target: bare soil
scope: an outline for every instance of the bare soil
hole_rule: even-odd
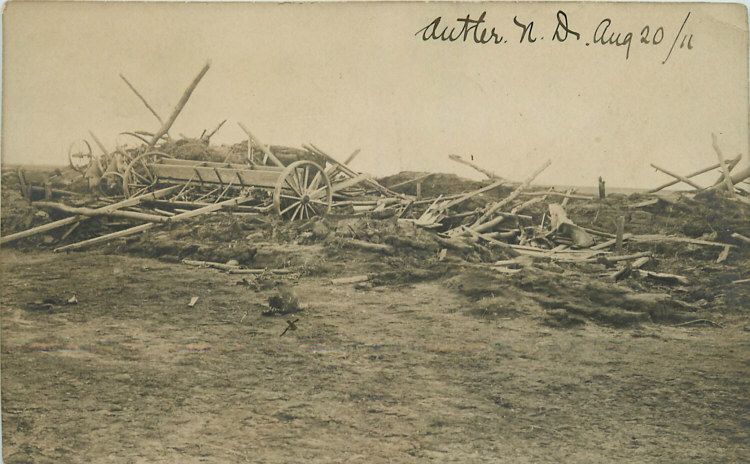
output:
[[[710,316],[721,326],[640,321],[616,327],[561,314],[556,325],[549,324],[557,310],[527,297],[529,293],[558,299],[564,284],[542,286],[549,274],[511,286],[503,282],[527,277],[497,275],[476,295],[467,284],[471,267],[439,277],[439,269],[425,270],[428,280],[415,273],[370,285],[330,285],[330,279],[365,272],[386,259],[348,255],[334,259],[318,244],[258,248],[258,257],[282,253],[307,258],[325,269],[305,274],[254,279],[137,256],[94,252],[66,254],[2,249],[1,347],[3,456],[6,463],[111,462],[115,463],[192,462],[488,462],[693,463],[746,462],[750,453],[750,324],[747,303],[735,295],[733,306]],[[295,294],[303,311],[279,317],[263,316],[267,301],[282,288]],[[288,320],[296,321],[297,329],[280,336]],[[200,297],[194,307],[187,306],[193,296]],[[78,304],[66,303],[75,294]]]

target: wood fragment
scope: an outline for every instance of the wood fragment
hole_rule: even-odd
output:
[[[676,324],[675,323],[674,327],[678,327],[696,324],[699,323],[703,323],[711,325],[718,327],[723,327],[719,323],[706,319],[697,319],[695,320],[687,321],[682,323]]]
[[[350,284],[358,283],[363,282],[370,280],[370,275],[355,275],[357,276],[346,277],[331,279],[331,284],[337,285]]]
[[[727,162],[727,168],[729,172],[732,172],[734,168],[735,168],[742,158],[742,154],[739,154],[733,159]],[[712,187],[722,185],[724,182],[724,175],[723,171],[719,174],[719,178],[713,183]],[[718,163],[716,166],[719,167]]]
[[[358,148],[359,149],[354,150],[346,159],[343,163],[343,164],[348,166],[360,153],[362,151]]]
[[[207,62],[185,91],[175,107],[168,120],[163,123],[161,127],[153,136],[148,145],[149,150],[154,147],[159,140],[166,134],[167,134],[174,122],[184,107],[200,81],[210,68],[210,62]]]
[[[615,249],[616,253],[620,254],[623,252],[624,244],[623,246],[624,238],[623,240],[624,232],[624,228],[625,216],[618,216],[616,223],[616,247]]]
[[[717,265],[725,261],[728,257],[731,248],[727,246],[726,245],[720,253],[716,261]]]
[[[733,238],[740,241],[745,243],[746,244],[750,244],[750,238],[738,233],[732,233],[731,236]]]
[[[725,162],[723,154],[718,144],[718,140],[716,134],[712,132],[712,145],[717,155],[719,162],[721,168],[723,173],[723,180],[728,192],[731,198],[736,196],[730,172]]]
[[[130,211],[122,211],[117,209],[113,210],[106,210],[83,207],[74,207],[58,203],[42,201],[32,203],[39,207],[52,209],[76,215],[90,217],[104,216],[105,217],[116,217],[151,222],[167,222],[167,217],[149,214]]]
[[[617,238],[613,238],[606,241],[590,247],[591,250],[599,250],[604,249],[616,244],[617,242]],[[624,241],[629,239],[631,236],[631,234],[623,234],[622,240]]]
[[[598,187],[599,199],[602,200],[606,198],[605,183],[605,182],[601,176],[598,179]]]
[[[551,164],[551,160],[548,160],[535,171],[516,188],[509,196],[502,200],[489,205],[484,212],[472,227],[476,231],[496,212],[514,200],[520,195],[521,191],[530,185],[533,180]]]
[[[258,138],[251,133],[243,123],[238,122],[239,127],[245,132],[248,137],[248,143],[256,146],[261,149],[267,158],[271,160],[274,164],[280,167],[285,167],[285,165],[271,152],[269,147],[261,142]]]
[[[664,173],[682,182],[686,183],[691,186],[698,190],[703,190],[703,187],[694,182],[686,177],[680,175],[667,170],[656,165],[651,162],[651,166],[655,169]]]
[[[502,180],[502,177],[471,162],[462,158],[462,157],[458,155],[453,154],[448,157],[454,161],[471,167],[477,171],[485,175],[490,179],[498,179]]]
[[[396,188],[411,184],[412,183],[419,182],[433,175],[433,173],[426,173],[428,174],[421,175],[411,179],[386,187],[392,190]]]
[[[155,116],[159,123],[163,125],[164,123],[162,119],[159,115],[148,102],[141,94],[127,79],[121,72],[119,75],[126,84],[135,94],[150,112]]]
[[[641,243],[685,243],[699,245],[721,247],[735,247],[735,245],[718,242],[715,242],[698,239],[688,238],[690,237],[669,236],[657,234],[646,234],[642,235],[631,235],[630,240]]]
[[[678,275],[665,273],[661,273],[639,269],[636,271],[643,277],[649,278],[667,283],[678,283],[684,285],[689,285],[689,281],[686,277]]]
[[[694,172],[685,176],[687,178],[692,178],[721,167],[718,163],[707,167]],[[663,189],[679,183],[680,182],[679,178],[671,181],[652,189],[648,190],[647,193],[655,193]],[[735,165],[740,161],[742,155],[740,155],[733,160],[729,163]],[[719,183],[723,181],[723,177],[721,177],[714,185]]]

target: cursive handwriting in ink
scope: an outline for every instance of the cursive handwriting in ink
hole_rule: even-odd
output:
[[[533,35],[533,31],[534,21],[529,22],[528,24],[524,24],[518,21],[517,16],[514,16],[513,20],[514,24],[522,29],[521,39],[520,37],[519,43],[523,43],[525,38],[526,38],[529,43],[534,43],[537,39]]]
[[[679,30],[675,37],[671,47],[666,57],[662,62],[664,65],[670,57],[679,38],[690,16],[691,12],[688,13]],[[692,39],[693,35],[691,33],[688,39],[687,33],[683,38],[680,48],[684,48],[686,38],[688,41],[687,45],[688,49],[692,49]]]
[[[624,35],[621,33],[608,32],[612,22],[610,18],[606,18],[600,22],[594,32],[593,39],[593,43],[604,45],[626,46],[626,61],[629,57],[633,34],[630,32]]]
[[[563,10],[556,10],[556,17],[549,16],[543,18],[514,15],[503,19],[508,30],[514,31],[503,36],[496,27],[491,26],[487,21],[487,12],[483,11],[479,16],[468,14],[452,20],[446,20],[441,16],[437,16],[414,34],[420,41],[463,42],[471,45],[498,44],[508,44],[511,39],[509,35],[520,38],[512,43],[522,44],[532,50],[544,47],[546,42],[556,44],[564,43],[585,43],[586,47],[598,45],[608,49],[625,51],[624,56],[626,61],[640,49],[658,49],[657,53],[665,58],[660,63],[665,64],[679,50],[691,51],[694,47],[689,21],[692,14],[688,11],[678,31],[662,24],[655,24],[644,21],[636,28],[629,30],[623,30],[619,21],[610,17],[595,21],[585,26],[586,30],[582,31],[579,23],[574,29],[574,20]],[[552,33],[551,40],[544,41],[547,32]],[[590,38],[585,41],[581,40],[584,36]],[[510,18],[515,27],[510,24]]]
[[[456,31],[456,27],[444,26],[441,32],[438,32],[441,25],[442,17],[437,17],[426,26],[415,33],[415,37],[421,34],[422,41],[437,40],[454,42],[459,40],[465,42],[472,40],[478,44],[488,44],[486,43],[500,44],[505,42],[504,38],[496,32],[495,26],[488,30],[487,27],[479,26],[485,23],[486,12],[482,12],[478,19],[472,19],[470,13],[464,18],[458,18],[455,20],[461,24],[461,28]]]
[[[552,40],[556,40],[560,42],[564,42],[568,37],[569,34],[575,36],[576,40],[580,40],[580,34],[571,29],[568,24],[568,20],[567,16],[565,12],[559,9],[557,16],[558,23],[555,29]]]

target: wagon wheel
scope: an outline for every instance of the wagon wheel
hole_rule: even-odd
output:
[[[322,168],[314,162],[303,160],[292,163],[281,172],[275,187],[273,196],[274,206],[278,214],[283,218],[289,218],[292,222],[296,219],[308,219],[314,216],[323,216],[329,212],[332,204],[332,190],[329,178]]]
[[[69,164],[72,169],[82,174],[86,171],[93,158],[92,150],[90,144],[84,139],[72,142],[69,148],[68,153]]]
[[[159,151],[149,151],[134,158],[128,165],[123,175],[123,194],[128,197],[134,196],[143,190],[145,190],[154,185],[158,179],[151,169],[151,165],[165,158],[172,158],[171,156]]]

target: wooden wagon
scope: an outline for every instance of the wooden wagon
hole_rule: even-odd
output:
[[[296,160],[285,166],[279,159],[274,165],[260,164],[242,164],[176,159],[158,151],[150,151],[135,158],[128,166],[123,175],[123,190],[126,196],[131,197],[169,185],[179,185],[180,189],[172,198],[181,202],[188,198],[204,200],[209,197],[215,203],[259,189],[267,191],[272,196],[274,209],[281,217],[291,220],[306,219],[327,214],[331,210],[333,191],[331,180],[320,163],[310,160]]]

